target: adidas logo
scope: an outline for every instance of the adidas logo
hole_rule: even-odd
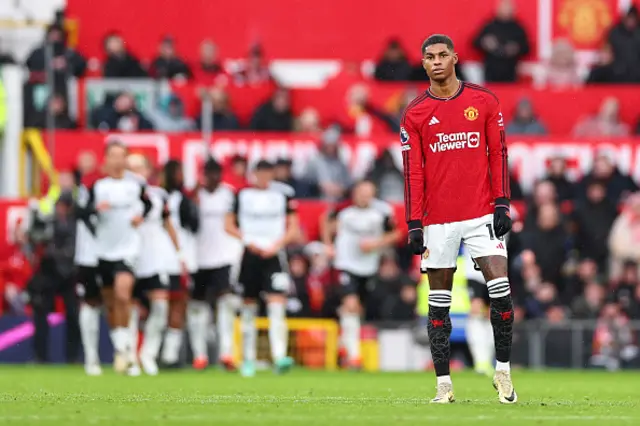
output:
[[[504,246],[502,242],[501,242],[495,247],[498,249],[504,249]]]
[[[430,127],[432,125],[438,124],[441,122],[434,116],[433,116],[430,121],[429,123]]]

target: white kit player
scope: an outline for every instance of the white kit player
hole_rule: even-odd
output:
[[[119,142],[112,142],[107,145],[105,152],[105,169],[107,176],[97,180],[90,190],[89,205],[97,216],[96,229],[96,243],[98,262],[98,272],[101,280],[103,297],[107,309],[113,312],[111,338],[115,349],[114,368],[117,372],[124,372],[133,366],[134,361],[130,355],[133,351],[133,343],[129,329],[134,282],[134,266],[140,253],[141,243],[138,228],[151,208],[151,204],[145,193],[145,186],[138,181],[127,176],[126,167],[127,147]]]
[[[79,312],[79,323],[84,352],[85,373],[92,376],[102,375],[99,354],[100,318],[102,300],[97,271],[98,261],[95,236],[96,217],[87,210],[90,196],[88,187],[92,186],[93,182],[79,185],[76,201],[76,209],[79,218],[76,229],[76,247],[74,260],[77,270],[77,282],[83,287],[82,300]]]
[[[367,285],[377,274],[383,249],[391,247],[398,241],[399,235],[395,223],[392,206],[375,198],[376,190],[375,185],[369,181],[361,181],[353,188],[351,202],[341,206],[331,212],[323,237],[324,242],[334,256],[334,267],[339,271],[343,292],[343,298],[339,313],[342,335],[342,343],[347,355],[347,364],[349,368],[357,369],[361,368],[360,343],[360,324],[363,306],[366,302],[368,292]],[[335,242],[331,242],[335,234]]]
[[[197,204],[186,192],[183,186],[183,174],[181,162],[175,160],[169,160],[164,167],[164,187],[167,192],[167,202],[170,219],[178,237],[180,252],[170,249],[165,255],[164,260],[169,278],[170,301],[168,326],[161,355],[161,360],[164,365],[170,367],[178,367],[183,338],[188,295],[188,288],[197,269],[196,246],[195,236],[199,228],[199,218]]]
[[[169,213],[167,205],[167,193],[163,188],[146,184],[146,193],[152,207],[139,228],[141,239],[141,252],[135,267],[136,281],[134,296],[137,301],[149,299],[149,313],[145,322],[144,339],[139,356],[140,363],[145,373],[149,375],[158,375],[157,359],[168,319],[169,304],[169,281],[165,265],[165,258],[161,255],[169,249],[179,251],[179,247],[176,232],[169,217]],[[150,163],[147,158],[139,154],[132,154],[127,159],[129,170],[145,182],[148,183],[153,171]],[[132,312],[130,325],[135,344],[138,336],[138,313],[137,309]],[[168,239],[172,243],[167,247]]]
[[[204,185],[196,191],[195,198],[199,208],[200,225],[197,237],[197,249],[198,271],[194,278],[194,283],[187,313],[187,322],[194,359],[194,369],[204,369],[209,363],[207,351],[206,338],[211,321],[210,316],[210,306],[215,300],[216,319],[219,354],[219,361],[224,368],[230,371],[236,370],[233,358],[233,330],[236,314],[237,298],[232,291],[232,271],[239,262],[242,251],[241,242],[225,232],[225,216],[232,209],[235,196],[231,188],[221,182],[222,174],[221,166],[213,159],[209,159],[204,165]]]
[[[266,301],[269,324],[269,339],[272,358],[276,372],[283,373],[289,370],[294,361],[287,355],[288,333],[286,319],[286,308],[287,296],[291,283],[283,257],[283,250],[299,236],[298,220],[295,203],[291,198],[294,190],[287,185],[288,195],[281,186],[276,187],[272,185],[274,177],[274,166],[267,161],[263,160],[257,163],[254,173],[255,181],[253,186],[242,189],[237,193],[233,209],[226,217],[225,229],[231,235],[242,241],[244,247],[238,283],[243,289],[244,303],[241,314],[243,337],[243,351],[244,361],[240,371],[243,376],[248,377],[255,375],[257,333],[255,322],[258,300],[264,293]]]

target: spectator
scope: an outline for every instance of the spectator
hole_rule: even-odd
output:
[[[640,81],[640,30],[639,15],[637,6],[632,6],[629,10],[626,15],[622,17],[621,21],[610,30],[608,37],[608,41],[612,48],[615,63],[619,64],[624,71],[624,82],[636,82]]]
[[[556,303],[558,295],[556,286],[552,283],[548,282],[543,282],[526,298],[525,305],[528,317],[533,319],[545,317],[548,309]]]
[[[292,174],[292,163],[291,159],[281,158],[275,162],[275,180],[287,184],[293,188],[295,192],[295,198],[308,198],[313,196],[312,189],[308,183],[302,180],[296,179]]]
[[[519,60],[529,52],[529,45],[526,33],[524,29],[514,16],[514,6],[512,0],[499,0],[496,16],[492,21],[485,25],[475,39],[474,43],[475,47],[483,52],[485,56],[484,64],[485,68],[485,82],[516,82],[516,70]]]
[[[525,231],[531,231],[537,228],[538,218],[538,212],[541,205],[548,204],[556,204],[558,199],[556,190],[554,186],[551,182],[544,180],[536,182],[534,186],[531,198],[528,204],[528,213],[525,219],[524,227]]]
[[[511,196],[511,200],[517,200],[519,201],[524,199],[524,195],[518,177],[511,170],[509,179]]]
[[[399,267],[394,255],[389,254],[382,257],[379,272],[371,284],[372,292],[371,297],[367,302],[368,307],[367,311],[375,311],[375,318],[368,318],[394,321],[410,321],[416,318],[416,305],[417,299],[416,286],[416,282],[407,275],[402,272]]]
[[[372,134],[388,131],[399,132],[399,118],[392,115],[376,107],[370,103],[369,89],[366,85],[358,83],[350,87],[346,97],[348,122],[343,123],[348,130],[362,137],[368,137]]]
[[[293,128],[293,117],[291,109],[289,92],[286,89],[280,88],[275,91],[270,100],[259,106],[252,117],[250,127],[252,130],[263,131],[271,131],[290,132]]]
[[[226,82],[226,74],[218,56],[218,48],[212,40],[204,40],[200,45],[200,56],[199,63],[194,72],[197,81],[216,84],[223,82],[221,80],[224,76]]]
[[[385,81],[409,81],[412,72],[412,68],[407,58],[406,53],[399,40],[395,39],[388,40],[388,42],[382,57],[377,63],[374,76],[376,80]]]
[[[640,318],[638,315],[640,312],[640,305],[635,298],[636,288],[640,284],[639,273],[639,268],[637,263],[632,261],[628,261],[623,264],[622,274],[620,279],[612,282],[612,290],[615,294],[615,301],[619,304],[625,315],[631,318]]]
[[[307,318],[313,315],[310,303],[307,283],[309,274],[309,261],[304,254],[303,250],[299,249],[289,250],[288,261],[290,277],[295,290],[289,294],[287,302],[287,317],[298,317]]]
[[[596,181],[591,181],[587,188],[587,195],[586,200],[577,202],[573,213],[573,222],[575,225],[575,247],[579,252],[581,257],[587,257],[594,260],[598,264],[598,269],[605,271],[608,259],[608,239],[610,230],[617,215],[617,210],[616,205],[606,198],[606,187],[602,182]]]
[[[637,355],[638,349],[634,341],[634,335],[630,327],[628,320],[622,311],[618,303],[616,303],[615,298],[610,297],[602,309],[593,338],[593,355],[591,359],[592,364],[598,366],[603,366],[609,370],[613,371],[619,369],[622,362],[631,360]]]
[[[547,64],[542,68],[542,72],[533,77],[542,85],[552,88],[564,89],[581,85],[582,82],[578,74],[578,72],[574,48],[570,41],[566,39],[557,39],[553,45],[551,55]]]
[[[33,126],[39,128],[43,129],[47,127],[47,110],[50,112],[52,116],[52,120],[53,128],[58,129],[74,129],[77,127],[75,122],[69,117],[66,99],[61,93],[55,93],[50,98],[47,105],[47,109],[40,111],[35,113],[31,121]]]
[[[627,202],[620,216],[614,222],[609,237],[609,248],[611,255],[611,275],[614,280],[621,275],[622,266],[625,261],[632,261],[640,264],[640,194],[634,194],[628,198]]]
[[[320,118],[318,111],[311,107],[309,107],[304,109],[296,119],[294,125],[294,129],[296,132],[307,133],[321,133]]]
[[[81,77],[84,73],[86,69],[86,61],[80,54],[66,46],[66,35],[62,27],[57,25],[50,25],[47,30],[44,42],[31,53],[25,63],[31,74],[29,79],[33,82],[45,82],[47,65],[46,62],[46,43],[51,44],[53,58],[51,65],[54,71],[55,83],[57,87],[66,89],[66,81],[68,77]]]
[[[173,37],[169,36],[165,36],[159,46],[159,54],[152,63],[151,68],[151,74],[154,78],[161,79],[187,79],[192,77],[191,71],[187,64],[176,55],[175,44]]]
[[[595,282],[589,282],[584,289],[584,294],[575,299],[571,305],[572,317],[576,319],[593,320],[597,319],[605,298],[605,292],[603,286]]]
[[[150,111],[150,118],[156,130],[167,132],[185,132],[195,130],[195,122],[190,118],[185,116],[184,111],[184,106],[181,100],[176,96],[172,94],[171,95],[165,96],[161,99],[158,106]]]
[[[596,155],[591,173],[585,176],[579,183],[577,189],[577,197],[581,199],[586,199],[586,189],[589,183],[594,180],[603,182],[606,186],[606,191],[607,197],[613,204],[617,205],[628,195],[638,190],[638,187],[631,177],[623,174],[618,170],[613,161],[607,154],[603,152]]]
[[[149,76],[143,68],[138,60],[126,50],[122,37],[115,33],[111,33],[104,39],[104,47],[107,58],[103,68],[103,75],[107,78],[143,78]]]
[[[136,107],[134,98],[132,94],[127,92],[123,92],[116,96],[112,103],[109,103],[112,98],[106,97],[104,105],[96,110],[92,118],[93,123],[95,128],[102,130],[117,130],[125,132],[132,132],[144,130],[153,130],[153,125]]]
[[[339,157],[340,130],[334,126],[329,128],[323,133],[320,152],[310,160],[307,169],[307,178],[310,183],[318,186],[322,198],[335,201],[339,200],[345,196],[351,184],[351,177],[346,165]]]
[[[558,200],[561,202],[571,200],[574,198],[576,185],[567,178],[566,165],[566,159],[561,156],[557,156],[550,159],[549,165],[547,169],[547,177],[544,179],[554,185]]]
[[[390,203],[402,203],[404,191],[404,177],[402,171],[396,164],[390,151],[387,148],[376,160],[369,171],[367,178],[373,182],[378,190],[377,197]]]
[[[537,215],[537,229],[525,232],[522,237],[524,248],[532,253],[535,257],[535,262],[539,266],[542,280],[550,282],[556,285],[559,289],[563,289],[562,269],[566,259],[568,250],[567,249],[568,236],[561,223],[561,217],[557,205],[551,203],[547,203],[540,206]]]
[[[518,102],[514,116],[511,122],[507,126],[506,131],[508,134],[531,135],[543,135],[547,133],[546,129],[534,113],[530,99],[524,98]]]
[[[205,93],[204,96],[210,97],[213,111],[212,118],[213,129],[217,131],[232,131],[239,130],[240,126],[237,118],[231,109],[228,95],[222,88],[214,88],[209,93]],[[197,128],[202,130],[203,122],[202,111],[200,115],[196,120]]]
[[[247,85],[258,85],[272,81],[271,80],[271,75],[268,67],[265,63],[262,49],[260,45],[256,45],[250,49],[248,58],[240,65],[238,69],[234,74],[234,80],[236,84],[240,86]]]
[[[240,155],[234,155],[231,159],[223,175],[223,181],[232,187],[236,192],[248,186],[247,174],[248,168],[247,158]]]
[[[601,49],[598,57],[598,61],[590,71],[586,84],[596,84],[600,83],[604,84],[621,83],[630,82],[625,64],[614,60],[613,51],[610,44],[606,43]]]
[[[574,129],[574,134],[577,136],[600,137],[623,136],[627,136],[631,133],[628,125],[620,121],[619,112],[620,105],[618,100],[612,96],[604,99],[601,105],[600,110],[597,115],[585,119],[578,123]]]

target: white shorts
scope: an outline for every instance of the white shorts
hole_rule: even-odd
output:
[[[462,241],[465,245],[472,259],[488,256],[500,256],[507,257],[506,243],[504,238],[496,239],[493,228],[493,215],[489,214],[479,218],[463,221],[443,224],[429,225],[424,228],[424,237],[427,250],[424,254],[421,263],[421,270],[432,269],[455,268],[460,247]]]

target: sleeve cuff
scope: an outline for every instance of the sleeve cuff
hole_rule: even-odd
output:
[[[414,220],[407,222],[409,231],[418,229],[422,231],[423,229],[422,222],[419,220]]]
[[[510,200],[506,198],[500,197],[495,200],[495,207],[503,207],[509,209],[510,207]]]

